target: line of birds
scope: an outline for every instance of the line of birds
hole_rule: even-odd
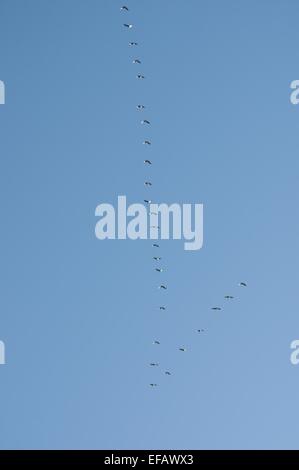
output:
[[[140,121],[141,125],[145,126],[149,126],[152,124],[149,120],[144,118]],[[141,58],[135,58],[131,61],[135,65],[141,65],[142,63]],[[141,112],[145,110],[146,106],[143,104],[137,104],[136,109]],[[124,5],[120,7],[121,12],[128,13],[130,10],[128,6]],[[129,23],[123,23],[124,28],[130,30],[134,28],[133,24]],[[157,288],[162,291],[167,291],[167,284],[160,284]],[[137,73],[136,79],[143,80],[147,77],[141,73]],[[146,138],[142,143],[145,146],[151,146],[152,142]],[[150,159],[146,158],[143,162],[148,167],[153,164]],[[139,45],[139,43],[134,41],[129,41],[129,47],[135,47]],[[213,306],[211,310],[216,311],[220,311],[224,308],[220,306]],[[162,260],[162,256],[153,256],[153,261],[158,262]],[[150,362],[149,365],[151,367],[159,367],[160,364],[157,362]],[[160,267],[154,267],[155,271],[159,273],[164,272],[164,269]],[[225,295],[224,298],[226,300],[233,300],[235,297],[232,295]],[[145,181],[144,186],[148,187],[152,187],[152,181]],[[160,305],[159,308],[160,311],[166,311],[167,307],[166,305]],[[237,285],[244,288],[248,286],[246,282],[241,282]],[[156,249],[160,249],[160,245],[157,243],[153,243],[152,247]],[[152,204],[152,200],[148,199],[144,199],[144,202],[148,205]],[[180,347],[177,349],[181,352],[185,352],[188,350],[184,347]],[[173,375],[169,370],[165,370],[164,374],[168,376]],[[205,332],[204,328],[196,329],[197,333],[201,333]],[[161,344],[159,340],[154,340],[153,344],[157,346]],[[150,387],[156,387],[159,385],[156,383],[149,383]],[[160,229],[160,226],[151,226],[151,228]],[[148,212],[152,215],[158,215],[157,213],[153,212]]]

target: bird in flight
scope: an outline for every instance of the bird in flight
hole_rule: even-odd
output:
[[[151,145],[151,142],[148,140],[146,140],[142,143],[145,145]]]
[[[144,159],[144,164],[152,165],[152,162],[150,160],[146,159],[145,161]]]
[[[144,199],[144,202],[147,204],[151,204],[151,202],[153,201],[149,200]]]
[[[213,307],[210,309],[217,311],[219,311],[223,309],[220,307]]]
[[[227,299],[234,299],[234,296],[230,295],[225,295],[224,298]]]
[[[135,59],[131,62],[134,64],[141,64],[141,60],[139,59]]]
[[[159,257],[153,257],[154,260],[157,261],[161,260],[163,258]]]
[[[131,24],[124,24],[124,28],[125,27],[129,29],[133,28],[133,25]]]
[[[164,306],[160,306],[159,309],[165,311],[166,309],[166,307]]]
[[[151,383],[150,386],[153,387],[157,387],[157,384],[155,383]]]
[[[125,11],[129,11],[129,8],[126,6],[122,6],[120,9],[120,10]]]
[[[147,181],[144,183],[144,185],[150,187],[148,186],[152,186],[152,183]]]
[[[159,245],[155,243],[151,246],[158,248],[159,248]]]
[[[150,125],[150,121],[146,119],[144,120],[143,121],[142,119],[141,124],[146,124]]]
[[[129,46],[136,46],[139,44],[136,42],[129,42]]]
[[[142,110],[146,108],[145,107],[144,105],[140,105],[140,104],[136,106],[138,110]]]
[[[167,287],[165,285],[161,284],[159,287],[159,289],[167,290]]]
[[[135,77],[138,79],[145,79],[145,76],[141,74],[139,74]]]
[[[240,281],[239,286],[243,287],[247,287],[247,283],[243,282],[241,282]]]
[[[157,268],[155,268],[156,271],[161,273],[162,271],[163,273],[163,269]]]
[[[180,351],[185,352],[186,352],[186,348],[179,348]]]
[[[166,375],[170,376],[171,374],[169,371],[165,371],[165,375]]]
[[[160,342],[157,340],[156,339],[153,343],[153,344],[160,345]]]
[[[150,363],[150,366],[155,366],[153,367],[158,366],[160,365],[157,363]]]
[[[206,331],[203,329],[198,329],[197,332],[200,333]]]

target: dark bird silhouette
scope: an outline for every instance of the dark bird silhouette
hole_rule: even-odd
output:
[[[161,273],[162,271],[163,273],[163,269],[157,268],[155,268],[156,271]]]
[[[163,258],[159,257],[153,257],[154,260],[157,261],[161,260]]]
[[[158,248],[159,248],[159,245],[155,243],[151,246]]]
[[[125,11],[129,11],[129,8],[126,6],[122,6],[120,9],[120,10]]]
[[[162,284],[162,285],[159,286],[159,289],[167,290],[167,286],[166,286]]]
[[[169,376],[172,374],[168,371],[165,371],[165,374]]]
[[[146,140],[142,143],[145,145],[151,145],[151,142],[148,140]]]
[[[137,105],[137,109],[140,110],[146,109],[145,108],[145,106],[143,105],[139,105],[141,104]]]
[[[152,162],[150,160],[146,159],[145,161],[144,159],[144,164],[152,165]]]
[[[150,121],[146,119],[144,120],[143,121],[142,119],[141,124],[145,124],[150,125]]]
[[[152,186],[152,183],[147,181],[143,184],[146,186]]]
[[[228,295],[224,296],[225,299],[234,299],[234,296]]]
[[[136,42],[129,42],[129,46],[136,46],[139,44]]]
[[[157,340],[156,339],[153,343],[153,344],[160,345],[160,342]]]
[[[141,60],[139,59],[135,59],[131,62],[134,64],[141,64]]]
[[[150,386],[152,387],[156,387],[159,386],[155,383],[151,383]]]
[[[125,27],[129,29],[133,28],[133,25],[131,24],[124,24],[124,28]]]
[[[247,287],[247,283],[243,282],[241,282],[240,281],[239,286],[243,287]]]
[[[185,352],[186,352],[186,348],[179,348],[180,351]]]
[[[145,79],[145,76],[141,74],[139,74],[135,77],[138,79]]]
[[[159,366],[159,364],[157,363],[150,363],[150,366]]]
[[[218,307],[213,307],[210,309],[217,311],[223,310],[221,309],[223,308]]]
[[[166,309],[166,307],[164,306],[160,306],[159,309],[165,311]]]

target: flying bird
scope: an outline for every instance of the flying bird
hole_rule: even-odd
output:
[[[123,26],[129,29],[133,28],[133,25],[131,24],[123,24]]]
[[[157,387],[157,384],[155,383],[151,383],[150,386],[153,387]]]
[[[223,310],[221,309],[223,308],[218,307],[213,307],[210,309],[217,311]]]
[[[163,272],[163,269],[157,268],[154,269],[158,272]]]
[[[144,199],[144,202],[148,204],[151,204],[152,202],[153,201],[149,200]]]
[[[146,186],[152,186],[152,183],[147,181],[143,184]]]
[[[165,371],[165,375],[166,375],[170,376],[171,374],[169,371]]]
[[[225,295],[224,298],[227,299],[234,299],[234,296],[229,295]]]
[[[153,343],[153,344],[160,345],[160,342],[157,340],[156,339]]]
[[[159,286],[159,289],[167,290],[167,287],[166,286],[162,284],[162,285]]]
[[[166,309],[166,307],[162,306],[160,306],[159,309],[165,311]]]
[[[142,110],[146,108],[145,107],[144,105],[140,105],[140,104],[136,106],[138,110]]]
[[[150,366],[159,366],[159,364],[157,363],[150,363]]]
[[[159,248],[159,245],[155,243],[151,246],[158,248]]]
[[[186,348],[179,348],[180,351],[185,352],[186,352]]]
[[[144,164],[152,165],[152,162],[150,160],[146,159],[145,161],[144,159]]]
[[[141,74],[139,74],[135,77],[138,79],[145,79],[145,76]]]
[[[141,64],[141,60],[139,59],[135,59],[131,62],[134,64]]]
[[[129,42],[129,46],[138,46],[138,43],[136,42]]]
[[[151,145],[151,142],[148,140],[146,140],[142,143],[145,145]]]
[[[206,331],[203,329],[198,329],[197,332],[200,333]]]
[[[146,119],[144,120],[143,121],[142,119],[141,124],[146,124],[150,125],[150,121]]]
[[[153,257],[154,260],[157,261],[161,260],[163,258],[159,257]]]
[[[120,9],[120,10],[125,11],[129,11],[129,8],[126,6],[122,6]]]
[[[239,286],[243,287],[247,287],[247,283],[243,282],[241,282],[240,281]]]

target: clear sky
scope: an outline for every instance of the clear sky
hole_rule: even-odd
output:
[[[290,342],[299,337],[298,284],[298,187],[299,165],[298,150],[299,108],[290,104],[290,81],[299,79],[298,42],[298,0],[127,0],[131,13],[120,13],[121,1],[104,0],[0,0],[0,79],[6,83],[6,104],[0,107],[1,268],[0,339],[6,343],[6,366],[0,366],[0,448],[5,449],[131,449],[298,448],[298,404],[299,368],[290,364]],[[155,160],[151,173],[155,198],[162,202],[204,203],[204,248],[197,252],[185,252],[181,241],[162,242],[168,311],[160,312],[159,274],[153,270],[151,241],[99,241],[94,237],[95,209],[100,202],[115,202],[118,195],[126,195],[130,203],[142,201],[147,194],[142,182],[149,176],[142,162],[146,154]],[[147,105],[151,128],[146,135],[135,107],[140,101]],[[146,136],[154,141],[150,150],[140,144]],[[134,78],[138,69],[148,77],[142,83]],[[224,294],[236,295],[235,301],[225,305]],[[129,40],[139,41],[138,51],[128,47]],[[223,312],[211,312],[211,305],[224,305]],[[131,21],[136,27],[128,32],[121,24]],[[131,64],[136,55],[143,61],[142,68]],[[157,360],[162,366],[153,370],[147,364]],[[238,288],[238,281],[248,281],[248,289]],[[162,341],[159,350],[152,345],[154,338]],[[172,371],[171,378],[162,374],[166,368]],[[160,386],[151,390],[150,382],[157,382]],[[186,354],[177,350],[181,345],[187,348]],[[206,329],[200,336],[195,329]]]

